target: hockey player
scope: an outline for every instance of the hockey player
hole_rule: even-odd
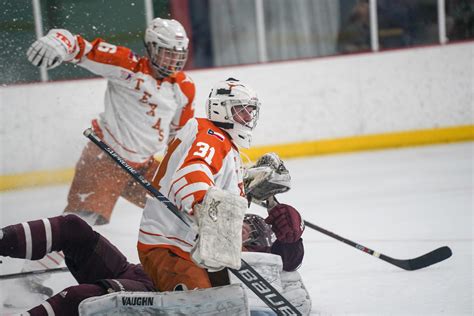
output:
[[[52,69],[64,62],[73,63],[107,79],[107,87],[104,100],[105,110],[92,123],[93,130],[132,166],[150,181],[159,164],[152,155],[164,152],[169,141],[176,133],[194,114],[195,87],[193,81],[182,71],[187,58],[189,40],[183,27],[178,21],[157,18],[146,28],[144,41],[148,57],[140,57],[127,48],[110,44],[99,38],[91,42],[64,29],[53,29],[45,36],[34,42],[27,51],[28,60],[35,66]],[[64,212],[77,214],[94,226],[109,223],[115,204],[120,196],[140,207],[144,207],[146,191],[133,180],[108,157],[92,144],[87,144],[76,165],[74,176],[69,192]],[[28,264],[23,269],[27,271],[45,267],[52,268],[62,261],[62,253],[53,253],[37,263]],[[51,296],[51,291],[42,285],[42,280],[32,276],[27,283],[32,292],[32,299],[37,295],[41,301],[44,296]],[[6,304],[18,306],[17,300],[10,296]]]
[[[206,106],[207,118],[195,118],[190,120],[178,133],[170,145],[164,158],[152,183],[161,192],[184,214],[189,215],[191,226],[198,226],[192,229],[167,209],[165,205],[155,199],[148,199],[143,212],[139,233],[138,248],[139,257],[144,269],[153,280],[156,287],[161,291],[166,291],[207,288],[212,286],[208,271],[218,271],[226,267],[240,267],[242,223],[247,204],[244,194],[243,169],[238,146],[246,148],[250,146],[252,134],[258,119],[260,104],[256,94],[246,85],[232,77],[215,85],[211,90]]]
[[[140,57],[127,48],[110,44],[99,38],[91,42],[64,29],[51,29],[49,33],[32,44],[27,53],[29,61],[34,65],[52,69],[64,62],[71,62],[107,79],[107,88],[104,101],[105,111],[92,121],[93,131],[130,164],[151,179],[159,163],[153,159],[153,155],[164,151],[168,142],[176,133],[194,114],[194,105],[195,87],[193,81],[182,71],[187,58],[189,40],[183,27],[178,21],[155,18],[146,29],[144,41],[148,57]],[[133,181],[93,144],[87,144],[76,166],[75,175],[69,193],[65,212],[79,214],[91,224],[104,224],[109,222],[113,208],[118,198],[122,196],[143,208],[145,200],[145,190]]]
[[[242,223],[248,202],[245,197],[242,163],[239,154],[239,146],[246,148],[250,146],[252,134],[257,122],[260,108],[260,103],[255,93],[245,84],[231,78],[214,86],[210,93],[206,107],[207,118],[196,118],[189,121],[172,142],[152,184],[163,193],[182,212],[189,215],[196,227],[191,229],[161,203],[155,199],[148,199],[142,217],[138,245],[139,258],[145,270],[152,279],[156,287],[161,291],[189,290],[198,288],[203,289],[222,284],[222,276],[217,275],[224,267],[239,268],[241,261],[242,239]],[[303,257],[303,247],[301,237],[304,228],[298,212],[291,207],[284,205],[277,205],[269,211],[266,223],[272,225],[278,239],[272,244],[261,245],[244,242],[243,246],[253,250],[268,251],[282,256],[284,269],[293,270],[299,266]],[[261,195],[260,185],[272,183],[268,179],[273,173],[261,169],[252,171],[252,175],[248,177],[249,196]],[[246,236],[250,236],[252,231],[258,230],[246,228]],[[271,185],[267,185],[270,192],[277,193]],[[256,224],[262,221],[251,221]],[[281,192],[286,191],[286,186]]]
[[[116,291],[153,291],[155,287],[140,265],[130,264],[123,254],[105,238],[91,228],[84,220],[73,214],[65,215],[8,226],[0,230],[0,255],[33,260],[39,260],[52,251],[62,251],[65,256],[65,261],[70,271],[79,284],[65,289],[28,311],[29,315],[78,315],[78,306],[81,301],[90,297],[103,295]],[[22,293],[13,293],[17,296],[22,296]]]

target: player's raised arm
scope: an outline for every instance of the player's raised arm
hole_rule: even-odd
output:
[[[41,67],[45,67],[48,69],[52,69],[58,66],[65,61],[71,61],[76,57],[79,52],[79,45],[77,44],[75,36],[65,29],[51,29],[47,35],[42,37],[33,43],[28,49],[27,54],[28,59],[34,66]]]

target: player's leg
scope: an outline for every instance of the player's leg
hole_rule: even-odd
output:
[[[115,163],[96,146],[92,144],[88,144],[84,149],[80,158],[76,166],[75,175],[68,196],[68,204],[65,210],[65,214],[72,213],[78,215],[92,225],[99,225],[107,223],[110,219],[111,213],[123,187],[128,182],[128,175],[115,165]],[[52,295],[50,288],[44,286],[45,280],[49,277],[46,273],[42,275],[34,275],[23,278],[16,283],[17,289],[30,297],[30,301],[38,302]],[[27,272],[41,269],[56,268],[63,262],[64,256],[61,252],[52,252],[40,260],[25,262],[22,271]],[[18,300],[18,296],[13,295],[9,295],[4,303],[9,306],[22,307],[21,301],[26,300]]]
[[[114,207],[124,187],[129,180],[129,176],[109,157],[99,148],[93,144],[89,143],[84,149],[79,160],[76,165],[74,177],[68,195],[68,203],[64,211],[66,213],[76,213],[87,221],[92,225],[98,225],[105,224],[109,222]]]
[[[81,217],[92,225],[98,225],[107,223],[110,219],[111,213],[122,190],[129,180],[129,176],[122,170],[106,155],[96,146],[92,144],[88,144],[84,149],[80,158],[76,166],[75,175],[68,196],[68,204],[65,210],[65,214],[72,213]],[[15,283],[18,292],[25,293],[29,300],[19,299],[18,295],[8,295],[3,305],[21,308],[26,306],[22,302],[32,302],[35,304],[52,295],[52,290],[44,285],[45,280],[50,276],[46,274],[41,275],[32,275],[22,279]],[[40,260],[34,261],[26,261],[22,269],[24,272],[58,267],[63,261],[64,255],[59,252],[52,252]]]
[[[73,215],[67,215],[30,221],[4,227],[0,232],[0,255],[33,260],[37,260],[42,258],[50,252],[72,249],[72,251],[77,251],[86,247],[91,248],[97,239],[96,234],[88,224],[77,216]]]
[[[92,296],[105,294],[111,288],[118,290],[150,291],[154,289],[152,282],[144,272],[141,266],[128,263],[125,256],[105,238],[96,232],[83,220],[75,215],[65,215],[8,226],[0,230],[0,255],[18,258],[25,258],[34,260],[42,257],[49,251],[63,251],[69,269],[79,284],[96,284],[101,288],[87,286],[70,288],[70,292],[62,292],[48,299],[49,303],[34,310],[38,313],[48,309],[49,304],[57,314],[61,314],[63,304],[74,302],[78,304],[82,299]]]
[[[139,281],[145,285],[140,290],[147,288],[150,290],[154,289],[150,278],[146,275],[141,266],[129,263],[124,255],[112,244],[106,238],[95,232],[97,239],[92,249],[85,248],[83,251],[77,251],[71,243],[70,248],[64,250],[66,257],[66,262],[70,271],[79,283],[94,283],[100,280],[117,279],[129,279]],[[118,290],[122,287],[114,281],[111,287]],[[123,288],[128,288],[124,284]]]
[[[91,247],[97,238],[93,232],[89,225],[74,215],[60,216],[47,219],[36,220],[5,227],[0,231],[1,236],[0,241],[0,255],[27,259],[21,271],[30,271],[57,267],[63,260],[64,255],[61,251],[70,244],[74,244],[69,248],[75,248],[77,252],[84,252],[84,248]],[[39,304],[44,300],[53,295],[53,290],[42,284],[50,276],[46,273],[32,275],[20,279],[12,284],[12,289],[8,293],[3,303],[6,307],[25,308]]]
[[[107,291],[101,286],[97,284],[79,284],[81,285],[72,286],[67,288],[43,302],[42,304],[36,306],[28,311],[29,315],[34,316],[64,315],[71,315],[73,316],[78,315],[78,305],[85,299],[91,297],[103,295],[107,294]]]
[[[71,214],[60,216],[8,226],[1,230],[3,236],[0,240],[0,255],[33,260],[39,259],[52,251],[63,251],[66,263],[70,271],[79,283],[93,283],[102,279],[108,279],[121,278],[130,266],[136,267],[130,264],[122,253],[104,237],[93,230],[91,226],[78,216]]]
[[[146,195],[148,191],[140,184],[135,180],[130,178],[130,179],[125,186],[122,191],[121,196],[126,199],[130,202],[141,208],[144,208],[146,200]],[[150,182],[151,182],[159,166],[160,162],[153,157],[149,157],[151,158],[141,166],[137,166],[136,170],[141,174]]]
[[[199,288],[211,288],[211,283],[207,271],[199,267],[191,261],[186,260],[178,256],[167,249],[163,248],[157,248],[144,252],[139,251],[139,257],[145,271],[150,277],[158,290],[163,291],[189,290]]]
[[[68,196],[68,204],[64,213],[74,213],[83,218],[92,225],[108,223],[112,210],[121,191],[120,183],[120,179],[117,179],[116,174],[120,174],[121,170],[118,170],[111,159],[105,155],[94,145],[88,144],[84,149],[80,158],[76,166],[75,175]],[[13,285],[16,287],[15,292],[22,292],[28,299],[18,297],[18,295],[8,294],[3,305],[20,308],[25,306],[22,302],[37,303],[52,295],[52,290],[43,284],[50,276],[46,274],[40,275],[32,275],[21,279]],[[47,256],[35,261],[26,261],[22,268],[23,272],[45,269],[56,268],[64,261],[64,255],[59,252],[50,252]],[[110,215],[102,215],[101,210]],[[121,183],[126,184],[125,179]],[[114,185],[110,185],[113,181]]]

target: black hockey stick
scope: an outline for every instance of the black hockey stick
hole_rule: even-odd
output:
[[[396,259],[375,251],[371,249],[336,234],[323,228],[304,220],[304,225],[342,242],[368,254],[394,265],[405,270],[411,271],[421,269],[445,260],[452,256],[452,252],[450,248],[446,246],[441,247],[423,255],[412,259]],[[260,206],[267,207],[267,203],[264,202],[260,203],[254,200],[255,203]],[[270,201],[271,205],[278,202],[274,196],[272,201]]]
[[[241,269],[228,269],[252,291],[270,308],[279,315],[301,315],[301,313],[252,267],[241,258]],[[183,212],[180,212],[173,203],[169,201],[166,197],[157,190],[141,175],[135,170],[111,148],[93,133],[90,128],[84,131],[85,136],[105,152],[120,166],[156,198],[167,206],[168,209],[189,226],[189,219],[183,216]]]
[[[345,243],[357,249],[394,265],[405,270],[411,271],[421,269],[437,263],[449,258],[453,254],[450,248],[446,246],[441,247],[418,257],[411,259],[396,259],[383,254],[340,236],[305,220],[304,224],[309,227],[322,233]]]
[[[28,276],[32,275],[48,273],[52,273],[69,272],[68,268],[66,267],[60,267],[58,268],[46,269],[42,270],[38,270],[28,271],[16,273],[0,275],[0,280],[5,280],[19,278]]]

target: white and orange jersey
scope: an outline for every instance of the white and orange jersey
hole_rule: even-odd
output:
[[[107,89],[105,95],[105,109],[98,119],[93,121],[93,126],[95,130],[114,150],[128,161],[136,163],[143,162],[153,155],[164,151],[168,142],[170,133],[172,137],[194,114],[194,107],[195,87],[193,81],[183,72],[178,72],[167,78],[160,80],[154,78],[147,58],[139,57],[126,47],[117,46],[107,43],[100,39],[89,42],[77,34],[76,39],[80,49],[73,62],[94,73],[108,79]]]
[[[174,204],[181,211],[193,215],[193,206],[202,201],[209,187],[215,186],[232,193],[244,196],[242,163],[238,149],[231,141],[228,135],[205,118],[193,118],[178,133],[176,137],[169,146],[166,154],[153,181],[153,185]],[[139,234],[138,247],[139,251],[145,251],[158,247],[168,248],[185,259],[189,259],[189,252],[193,247],[196,235],[176,216],[162,203],[155,199],[149,198],[143,212]]]

